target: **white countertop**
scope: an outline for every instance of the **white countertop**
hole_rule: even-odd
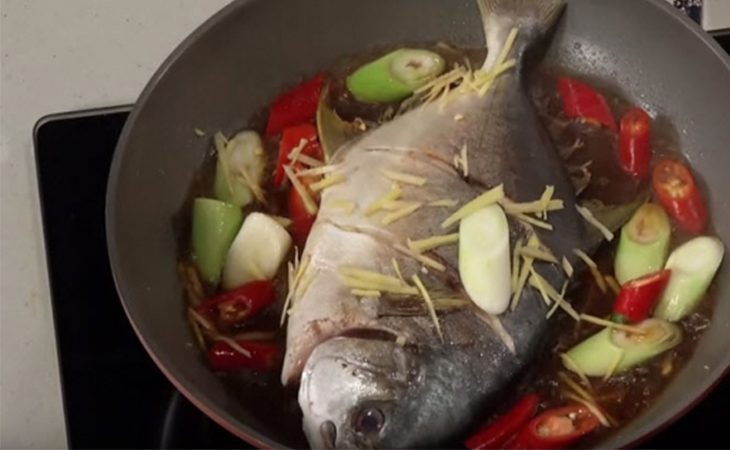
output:
[[[133,103],[156,68],[180,41],[205,19],[225,4],[227,0],[0,0],[0,46],[1,58],[0,101],[0,236],[0,448],[57,448],[66,446],[66,440],[44,252],[31,137],[34,123],[42,116],[52,112]]]
[[[60,389],[31,139],[33,125],[41,116],[53,112],[132,103],[156,68],[181,39],[229,0],[0,0],[0,45],[1,49],[0,112],[0,221],[0,448],[58,448],[66,445]],[[707,14],[712,20],[712,28],[730,27],[730,9],[720,15],[713,14],[709,7],[729,9],[730,0],[708,0]]]

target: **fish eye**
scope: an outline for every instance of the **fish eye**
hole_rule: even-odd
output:
[[[385,423],[385,416],[380,409],[373,407],[364,407],[357,412],[354,418],[354,428],[357,433],[368,435],[378,433],[383,427]]]

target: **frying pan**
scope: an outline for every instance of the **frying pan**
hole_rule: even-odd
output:
[[[141,95],[125,127],[114,157],[108,188],[106,219],[110,260],[118,290],[128,316],[144,346],[172,383],[203,411],[233,433],[258,446],[279,447],[302,445],[298,438],[278,432],[276,425],[262,420],[254,405],[243,404],[228,394],[221,380],[206,367],[184,318],[181,288],[176,272],[176,241],[170,220],[184,202],[187,189],[211,144],[194,136],[193,128],[234,133],[286,86],[333,63],[339,57],[381,45],[441,41],[469,47],[483,46],[484,36],[474,0],[238,0],[227,6],[187,38],[162,65]],[[676,14],[665,0],[570,0],[546,60],[618,86],[629,97],[676,125],[679,143],[707,185],[717,233],[730,244],[730,211],[726,189],[730,136],[730,61],[720,48],[689,20]],[[695,404],[721,377],[730,364],[730,304],[720,296],[711,326],[705,332],[692,359],[651,407],[632,422],[601,444],[611,448],[628,446],[661,428]],[[727,266],[719,275],[720,287],[729,283]]]

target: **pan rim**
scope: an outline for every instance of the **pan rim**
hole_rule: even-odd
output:
[[[163,61],[147,83],[136,101],[124,126],[114,151],[107,187],[105,211],[105,222],[107,245],[113,280],[125,314],[136,335],[143,347],[155,364],[176,389],[182,393],[188,400],[220,426],[246,442],[259,448],[266,449],[283,448],[280,444],[268,438],[218,407],[205,393],[199,391],[192,381],[175,375],[170,368],[173,364],[166,360],[165,354],[148,341],[140,330],[134,313],[128,305],[125,286],[124,274],[119,263],[119,248],[113,237],[117,235],[116,218],[117,212],[114,200],[117,195],[117,188],[126,146],[134,130],[134,126],[146,103],[170,68],[190,47],[210,30],[216,27],[235,11],[249,6],[260,0],[234,0],[208,18],[183,40],[177,46]]]

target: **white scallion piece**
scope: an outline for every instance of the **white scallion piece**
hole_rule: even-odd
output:
[[[672,273],[668,284],[663,293],[654,315],[670,321],[678,321],[690,314],[695,310],[704,297],[722,262],[725,252],[724,245],[717,237],[700,236],[688,241],[673,251],[666,264],[666,268],[671,269]]]
[[[484,311],[490,314],[497,315],[502,313],[508,308],[512,291],[511,264],[509,234],[509,226],[505,213],[499,205],[493,204],[461,219],[459,234],[459,271],[462,283],[466,291],[477,306]]]
[[[276,274],[280,266],[291,248],[292,240],[288,232],[275,220],[264,214],[255,212],[248,215],[242,225],[230,248],[224,266],[222,279],[224,288],[228,290],[236,288],[256,279],[272,279]]]

